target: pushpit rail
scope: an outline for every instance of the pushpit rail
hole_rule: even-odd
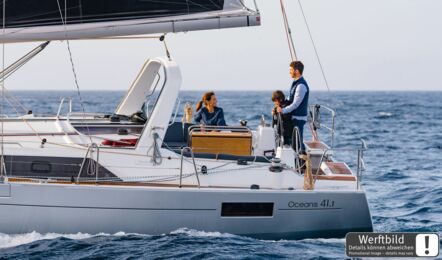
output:
[[[364,152],[368,150],[368,147],[366,142],[364,139],[360,139],[361,143],[361,146],[357,148],[331,148],[325,149],[321,157],[319,164],[321,166],[325,159],[327,154],[331,151],[340,151],[353,152],[357,151],[357,155],[356,174],[356,187],[359,191],[362,178],[362,174],[365,170],[364,156]],[[319,172],[320,168],[319,166],[314,176],[315,181],[316,180],[316,176],[319,176]]]

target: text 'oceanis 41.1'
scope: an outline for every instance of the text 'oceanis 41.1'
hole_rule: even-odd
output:
[[[306,154],[300,154],[292,148],[283,146],[277,130],[263,122],[254,130],[246,126],[206,127],[175,121],[177,113],[182,107],[177,103],[181,82],[181,73],[177,64],[168,57],[150,59],[146,62],[114,113],[110,115],[72,112],[72,100],[62,100],[57,114],[52,116],[39,116],[29,112],[14,116],[2,114],[1,121],[0,233],[46,232],[69,233],[115,233],[121,231],[133,233],[162,234],[184,227],[198,230],[225,232],[267,239],[295,239],[313,237],[341,237],[350,231],[372,231],[372,225],[367,199],[360,183],[365,146],[354,151],[358,158],[353,170],[345,163],[334,160],[334,155],[341,150],[333,148],[334,124],[335,114],[333,110],[317,105],[310,106],[310,118],[313,140],[305,142]],[[119,0],[100,5],[91,0],[73,1],[27,1],[3,1],[3,33],[0,39],[3,43],[28,41],[97,38],[260,25],[260,13],[246,8],[241,0],[209,0],[188,1],[180,0],[160,2]],[[35,49],[2,72],[2,81],[45,47],[47,43]],[[327,145],[319,139],[318,132],[320,128],[331,130],[331,144]],[[2,103],[14,107],[19,101],[7,94],[3,88]],[[331,126],[326,126],[320,119],[323,111],[331,114]],[[64,102],[68,104],[67,113],[62,113]],[[294,131],[294,139],[299,141],[298,132]],[[138,113],[143,106],[145,114]]]

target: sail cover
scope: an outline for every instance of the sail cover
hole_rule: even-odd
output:
[[[250,26],[260,25],[260,14],[247,8],[241,0],[10,0],[0,2],[2,11],[5,3],[5,19],[0,11],[0,18],[1,28],[6,28],[0,32],[0,43],[11,42],[75,39],[107,37],[144,34],[150,34],[174,32],[215,29]]]

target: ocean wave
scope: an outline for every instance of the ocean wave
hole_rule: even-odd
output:
[[[81,233],[69,234],[51,233],[47,233],[43,234],[33,231],[33,232],[22,234],[8,234],[0,233],[0,249],[15,247],[43,240],[52,240],[60,238],[64,238],[72,240],[81,240],[93,238],[98,237],[110,237],[108,236],[119,237],[135,236],[144,237],[148,237],[151,235],[132,233],[118,232],[114,234],[102,233],[95,234]]]
[[[378,112],[378,115],[374,118],[383,119],[389,118],[393,116],[393,113],[389,112],[385,112],[381,111],[382,112]]]
[[[403,217],[408,216],[418,215],[418,217],[421,213],[422,214],[428,213],[434,210],[433,209],[432,207],[421,207],[416,209],[415,209],[410,212],[406,214],[402,215]]]
[[[345,244],[345,238],[318,238],[314,239],[307,239],[299,240],[303,242],[320,243],[329,244],[333,243],[338,244]],[[295,240],[294,242],[296,242]]]
[[[52,240],[60,238],[64,238],[72,240],[81,240],[99,237],[126,237],[130,236],[145,237],[152,237],[152,235],[135,233],[118,232],[113,234],[103,233],[94,234],[82,233],[69,234],[53,233],[47,233],[43,234],[33,231],[33,232],[22,234],[8,234],[0,233],[0,249],[15,247],[43,240]],[[227,233],[215,232],[209,232],[192,229],[184,228],[180,228],[167,234],[163,234],[162,236],[177,235],[185,235],[191,237],[219,237],[226,238],[239,237],[232,234]]]
[[[182,235],[182,234],[193,237],[222,237],[226,238],[227,237],[229,238],[234,237],[238,237],[235,235],[227,233],[215,232],[211,232],[201,231],[193,229],[185,228],[180,228],[176,230],[169,233],[169,234],[174,235]]]
[[[87,239],[98,235],[92,235],[84,233],[68,234],[61,234],[53,233],[41,234],[34,231],[34,232],[23,234],[15,234],[11,235],[0,233],[0,249],[10,248],[22,245],[31,243],[42,240],[50,240],[60,238],[65,238],[74,240],[78,240]],[[98,234],[101,235],[106,235],[104,234]]]

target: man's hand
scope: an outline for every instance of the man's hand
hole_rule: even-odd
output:
[[[277,111],[278,113],[282,113],[282,108],[281,107],[277,107]]]

